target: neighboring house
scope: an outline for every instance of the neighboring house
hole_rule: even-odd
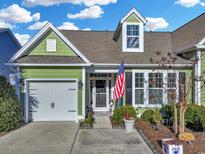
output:
[[[12,73],[13,73],[9,68],[9,67],[5,65],[9,60],[21,47],[20,43],[18,41],[13,34],[10,29],[1,29],[0,27],[0,75],[5,75],[3,76],[9,77],[9,74]]]
[[[144,31],[144,27],[146,20],[136,9],[132,9],[126,16],[121,19],[115,32],[107,31],[81,31],[59,30],[50,23],[46,24],[34,37],[13,56],[9,62],[11,66],[15,66],[21,75],[19,82],[21,89],[21,98],[24,102],[26,122],[32,121],[76,121],[85,117],[87,106],[92,105],[95,111],[109,111],[109,102],[112,98],[112,94],[119,65],[123,59],[125,64],[126,86],[126,95],[123,100],[125,104],[129,104],[135,107],[156,107],[168,102],[168,94],[163,91],[163,86],[162,82],[172,85],[171,90],[176,90],[177,97],[179,97],[178,87],[175,76],[182,79],[194,71],[196,76],[200,76],[201,68],[204,66],[205,62],[200,56],[205,46],[205,14],[202,15],[176,30],[172,32],[148,32]],[[163,56],[173,52],[179,55],[173,67],[173,71],[168,72],[165,70],[157,70],[158,65],[154,65],[150,62],[150,58],[157,58],[156,52],[161,52]],[[205,88],[202,92],[190,97],[190,101],[199,104],[204,102],[202,95],[205,93]],[[181,57],[188,54],[190,58],[200,58],[193,71],[189,60]],[[154,78],[157,84],[149,88],[148,80]],[[194,90],[199,90],[200,84],[200,80],[193,83]],[[154,100],[149,97],[152,94],[157,96]]]

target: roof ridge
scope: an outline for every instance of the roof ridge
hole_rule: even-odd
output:
[[[205,12],[203,13],[198,16],[194,18],[188,22],[179,27],[172,32],[175,32],[179,30],[189,24],[198,19],[202,16],[205,15]]]

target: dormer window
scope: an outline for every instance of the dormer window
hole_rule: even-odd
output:
[[[122,52],[136,52],[136,53],[140,52],[144,52],[144,24],[146,23],[146,19],[134,8],[133,9],[129,11],[129,13],[122,18],[119,23],[115,33],[113,37],[116,42],[117,42],[119,46],[122,50]]]
[[[127,25],[126,29],[127,27],[127,48],[139,48],[139,42],[140,44],[139,39],[139,25],[135,25],[131,24],[133,25]]]

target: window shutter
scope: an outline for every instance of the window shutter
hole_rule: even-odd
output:
[[[185,84],[186,80],[186,73],[183,72],[179,72],[179,99],[180,101],[184,101],[185,100],[186,88]]]
[[[125,101],[126,105],[132,105],[132,72],[127,72],[126,74],[125,72],[126,78],[126,103]]]

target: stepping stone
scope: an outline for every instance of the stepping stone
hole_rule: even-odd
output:
[[[94,129],[112,129],[112,127],[110,119],[109,114],[103,113],[97,113],[96,115],[95,113],[95,118]]]

